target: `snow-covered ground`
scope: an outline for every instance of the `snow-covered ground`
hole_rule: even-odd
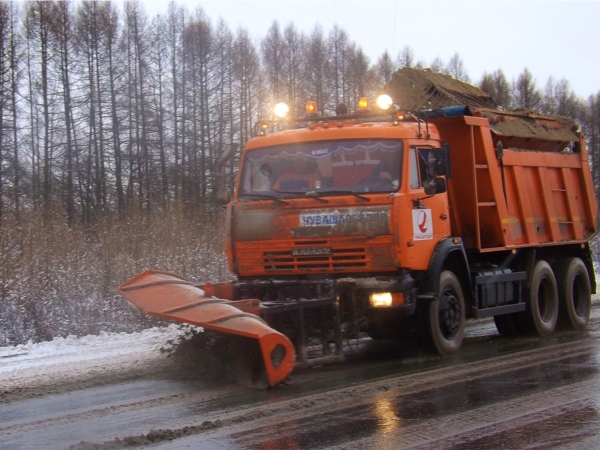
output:
[[[0,347],[0,379],[7,374],[32,368],[42,369],[53,366],[62,366],[80,362],[109,358],[117,358],[125,356],[138,357],[147,354],[157,354],[167,341],[178,337],[182,333],[177,325],[173,324],[167,327],[148,329],[138,333],[102,333],[97,336],[90,335],[79,338],[72,336],[56,338],[48,342],[30,343],[9,347]]]
[[[166,327],[149,329],[136,333],[103,333],[97,336],[57,338],[49,342],[34,343],[0,348],[0,403],[6,403],[39,396],[59,393],[115,382],[125,382],[159,372],[169,365],[166,355],[160,349],[170,341],[177,341],[182,332],[178,325],[173,324]]]

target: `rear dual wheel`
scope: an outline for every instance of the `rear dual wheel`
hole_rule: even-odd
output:
[[[586,328],[588,323],[591,309],[591,284],[589,275],[586,267],[581,258],[567,258],[560,260],[556,268],[556,272],[558,284],[558,292],[560,305],[559,312],[559,322],[562,327],[581,331]]]
[[[546,261],[541,260],[536,262],[531,275],[529,285],[527,310],[521,316],[521,324],[524,331],[533,334],[543,337],[550,336],[554,331],[556,327],[558,316],[558,292],[556,280],[552,268]]]
[[[557,323],[559,306],[558,297],[558,290],[555,276],[551,266],[545,261],[541,260],[536,262],[528,278],[527,309],[523,312],[504,315],[494,317],[495,324],[500,334],[507,337],[523,334],[530,334],[545,337],[549,336],[554,332]]]

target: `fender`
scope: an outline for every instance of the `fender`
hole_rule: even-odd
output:
[[[593,252],[590,245],[591,240],[597,236],[600,232],[598,230],[588,241],[585,246],[583,253],[583,260],[587,268],[589,275],[592,290],[592,294],[597,294],[597,282],[594,269],[593,256],[592,258]]]
[[[466,253],[461,238],[444,238],[436,246],[432,254],[427,271],[419,284],[419,290],[418,299],[437,301],[439,290],[439,279],[441,272],[445,269],[450,269],[457,275],[463,287],[463,291],[467,296],[472,290]]]

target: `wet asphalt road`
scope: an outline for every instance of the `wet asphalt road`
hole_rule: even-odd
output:
[[[460,355],[443,359],[426,355],[397,343],[368,341],[362,345],[360,355],[342,363],[293,373],[293,383],[275,390],[262,392],[235,385],[176,378],[145,379],[0,405],[0,449],[61,449],[85,441],[79,448],[130,448],[114,438],[127,438],[127,443],[142,448],[179,449],[399,449],[403,448],[432,449],[592,449],[600,447],[600,311],[596,303],[589,329],[582,333],[562,333],[545,340],[531,338],[501,339],[490,320],[469,323],[467,338]]]

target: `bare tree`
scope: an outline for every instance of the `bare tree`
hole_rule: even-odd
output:
[[[215,114],[216,118],[215,129],[215,144],[218,151],[218,155],[222,155],[225,150],[235,141],[234,136],[235,131],[234,122],[233,70],[233,35],[224,21],[220,19],[215,33],[214,54],[216,64],[214,66],[216,87],[215,94]],[[234,180],[234,169],[237,159],[232,157],[227,182],[230,192],[233,192]],[[280,95],[285,95],[286,84],[283,75],[284,66],[282,67],[282,75],[283,93]]]
[[[114,163],[114,178],[117,200],[117,211],[122,218],[126,209],[125,199],[126,199],[123,182],[123,161],[120,126],[121,120],[118,113],[118,98],[121,94],[117,90],[117,80],[121,75],[117,68],[119,62],[117,59],[119,54],[118,45],[118,35],[120,28],[118,15],[114,5],[105,2],[102,17],[103,23],[103,28],[105,36],[105,45],[106,59],[110,97],[110,123]]]
[[[187,187],[188,197],[194,206],[198,206],[205,201],[210,174],[210,155],[206,154],[211,151],[210,121],[208,116],[210,103],[211,89],[211,74],[210,64],[212,56],[212,28],[202,9],[198,8],[193,19],[188,23],[184,31],[184,56],[187,60],[186,67],[187,72],[186,77],[189,83],[186,92],[186,101],[189,114],[185,131],[189,134],[188,157],[188,177],[190,181]]]
[[[379,58],[376,64],[376,72],[382,81],[382,83],[386,85],[389,83],[396,68],[387,50]]]
[[[454,77],[458,79],[466,82],[470,82],[470,79],[466,70],[464,63],[458,53],[455,53],[450,59],[447,66],[447,73]]]
[[[66,137],[64,149],[64,163],[62,167],[63,174],[62,178],[66,184],[64,194],[62,195],[67,217],[67,223],[72,226],[75,220],[74,171],[75,150],[74,133],[75,124],[73,110],[71,73],[73,62],[71,58],[74,52],[73,48],[74,16],[71,10],[71,2],[64,1],[56,3],[52,11],[52,23],[51,32],[54,38],[60,73],[60,82],[61,86],[60,93],[62,97],[63,111],[63,126]]]
[[[530,71],[526,68],[522,74],[520,74],[516,82],[514,83],[513,88],[516,106],[521,108],[532,109],[538,109],[541,105],[542,96]]]
[[[403,49],[398,55],[396,63],[397,67],[402,68],[407,68],[414,67],[415,63],[415,56],[414,52],[410,46],[406,45]]]
[[[170,106],[172,117],[172,131],[174,166],[172,170],[173,174],[173,190],[175,202],[179,205],[181,188],[180,184],[181,180],[182,136],[183,114],[184,80],[185,60],[183,57],[183,31],[186,25],[186,12],[181,8],[177,8],[173,1],[169,4],[168,15],[168,50],[170,55],[171,89],[171,97]]]
[[[297,114],[299,108],[303,101],[307,101],[304,97],[305,85],[302,75],[302,69],[304,58],[304,54],[303,50],[305,43],[305,37],[297,31],[293,24],[289,24],[284,31],[285,51],[283,64],[284,68],[283,74],[286,89],[284,98],[288,103],[293,114]]]
[[[497,105],[503,109],[507,110],[512,108],[512,95],[511,88],[503,72],[499,69],[492,74],[484,73],[478,85],[481,89],[492,97]]]
[[[556,113],[559,115],[571,118],[576,119],[580,113],[582,106],[582,102],[571,89],[569,81],[563,78],[556,83],[555,94],[557,110]]]
[[[333,94],[332,105],[333,109],[338,103],[344,103],[348,101],[347,96],[348,91],[346,87],[348,83],[347,77],[350,64],[349,57],[351,57],[351,52],[349,46],[349,39],[347,33],[336,24],[330,33],[329,40],[331,63],[331,73],[333,84]]]
[[[168,65],[167,42],[167,20],[157,15],[153,20],[151,25],[150,34],[154,43],[150,50],[149,60],[151,64],[150,77],[152,81],[152,87],[150,90],[152,99],[150,103],[153,125],[156,136],[156,145],[158,153],[159,165],[159,202],[164,210],[168,205],[169,193],[167,163],[166,134],[166,113],[165,109],[166,97],[165,89],[166,83],[166,73]]]
[[[430,67],[433,72],[446,73],[447,73],[446,66],[439,56],[435,58],[431,61]]]
[[[0,229],[2,228],[4,209],[4,194],[6,162],[8,152],[5,140],[5,116],[10,103],[10,48],[9,44],[10,40],[10,14],[9,10],[10,4],[6,3],[0,3]]]
[[[129,106],[128,116],[129,128],[128,150],[130,162],[130,177],[128,185],[129,196],[133,196],[136,186],[139,208],[149,211],[151,206],[151,167],[152,163],[148,141],[148,109],[146,93],[147,89],[148,49],[151,42],[148,35],[146,16],[140,4],[136,1],[125,2],[125,24],[123,37],[127,55],[128,98]]]
[[[258,107],[261,88],[260,61],[256,49],[251,40],[247,31],[243,29],[239,29],[233,44],[234,94],[236,98],[238,118],[238,123],[237,125],[239,142],[243,145],[252,135],[253,126],[258,118]]]
[[[362,97],[371,96],[372,81],[375,76],[375,72],[370,69],[369,60],[361,49],[354,46],[350,50],[350,59],[348,79],[349,89],[348,100],[351,106],[351,108],[358,104],[358,100]]]
[[[331,74],[331,65],[328,57],[330,52],[321,27],[317,25],[313,30],[305,48],[305,68],[304,77],[307,82],[307,94],[311,99],[316,101],[321,108],[325,108],[329,103],[331,95],[333,89],[328,84]]]
[[[278,22],[274,21],[268,31],[266,36],[261,43],[261,50],[263,65],[265,72],[270,101],[273,104],[282,100],[283,94],[285,90],[285,82],[283,77],[285,52],[285,42],[280,30]]]
[[[10,82],[10,89],[12,141],[13,152],[12,164],[14,175],[14,180],[13,184],[15,215],[17,223],[20,223],[21,200],[21,175],[19,132],[19,119],[17,105],[18,92],[21,76],[22,54],[21,56],[22,38],[20,33],[19,20],[19,10],[16,3],[11,2],[9,11],[8,54],[10,72],[9,76]]]
[[[40,82],[41,94],[43,136],[41,138],[43,149],[43,153],[41,157],[41,163],[43,167],[42,199],[42,203],[45,211],[48,212],[51,206],[52,172],[52,158],[50,140],[51,130],[49,76],[50,65],[52,57],[49,47],[50,41],[51,11],[53,7],[53,2],[36,1],[30,4],[27,13],[27,23],[26,21],[28,39],[32,47],[36,48],[39,52],[39,69],[41,76]],[[32,68],[33,60],[29,59],[30,70],[36,70]]]

